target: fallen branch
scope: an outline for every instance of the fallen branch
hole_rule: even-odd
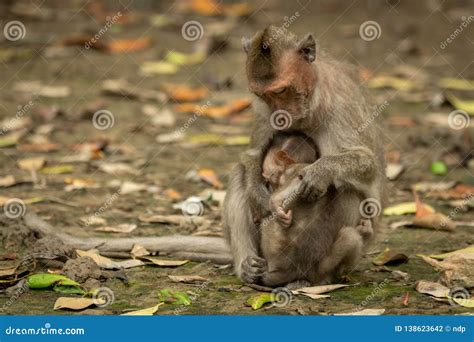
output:
[[[222,238],[216,237],[194,236],[177,235],[154,237],[107,238],[99,238],[95,237],[85,238],[77,237],[56,231],[52,226],[33,213],[27,213],[23,219],[26,227],[42,236],[53,236],[59,239],[64,243],[78,249],[87,250],[95,248],[104,254],[130,252],[134,245],[137,244],[142,246],[152,253],[157,253],[169,255],[175,257],[184,258],[195,261],[209,261],[220,264],[230,264],[232,260],[228,246]]]

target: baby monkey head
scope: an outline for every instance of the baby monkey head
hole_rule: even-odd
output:
[[[262,99],[268,106],[272,113],[281,110],[288,112],[292,116],[293,122],[305,116],[308,106],[316,85],[316,70],[313,65],[316,57],[316,43],[314,37],[308,33],[304,38],[300,39],[290,32],[284,29],[271,26],[258,33],[251,39],[243,38],[243,47],[247,55],[246,70],[249,86],[249,90]]]

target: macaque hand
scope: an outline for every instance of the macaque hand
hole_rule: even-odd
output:
[[[282,207],[278,207],[276,210],[276,218],[280,225],[281,225],[285,228],[287,228],[291,226],[292,222],[292,212],[291,210],[287,210],[289,211],[285,213],[284,209]]]
[[[299,189],[298,188],[299,197],[304,199],[309,202],[313,202],[325,195],[328,189],[332,182],[332,177],[328,171],[322,168],[318,162],[317,162],[306,167],[300,172],[299,177],[301,179],[301,183]]]

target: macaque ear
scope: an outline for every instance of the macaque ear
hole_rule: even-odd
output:
[[[296,161],[292,158],[290,157],[286,151],[282,150],[281,150],[276,153],[276,155],[277,161],[284,165],[286,167],[292,164],[296,163]]]
[[[248,54],[250,50],[252,42],[252,40],[245,37],[242,37],[242,46],[244,51]]]
[[[316,42],[312,34],[307,34],[298,44],[298,51],[304,59],[311,63],[315,60],[316,54]]]

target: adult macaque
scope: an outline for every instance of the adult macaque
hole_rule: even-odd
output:
[[[262,176],[262,165],[263,159],[276,133],[281,131],[300,132],[311,138],[318,150],[319,159],[299,171],[300,185],[297,193],[304,201],[327,203],[327,207],[322,205],[312,215],[323,217],[316,236],[308,236],[306,244],[300,249],[314,260],[323,260],[323,251],[315,248],[311,241],[326,245],[333,244],[341,227],[357,227],[361,215],[359,208],[362,200],[367,199],[380,205],[384,183],[382,143],[379,138],[377,126],[372,122],[371,110],[361,89],[349,75],[344,65],[316,52],[316,42],[310,33],[300,40],[290,33],[283,34],[274,27],[268,27],[250,40],[244,39],[243,43],[247,56],[246,69],[250,91],[263,100],[265,108],[257,109],[250,150],[243,154],[241,161],[232,171],[224,209],[226,235],[232,250],[236,274],[245,282],[257,282],[267,269],[266,261],[261,257],[259,232],[253,218],[256,211],[264,216],[270,215],[269,200],[270,195]],[[372,223],[376,229],[376,217]]]

